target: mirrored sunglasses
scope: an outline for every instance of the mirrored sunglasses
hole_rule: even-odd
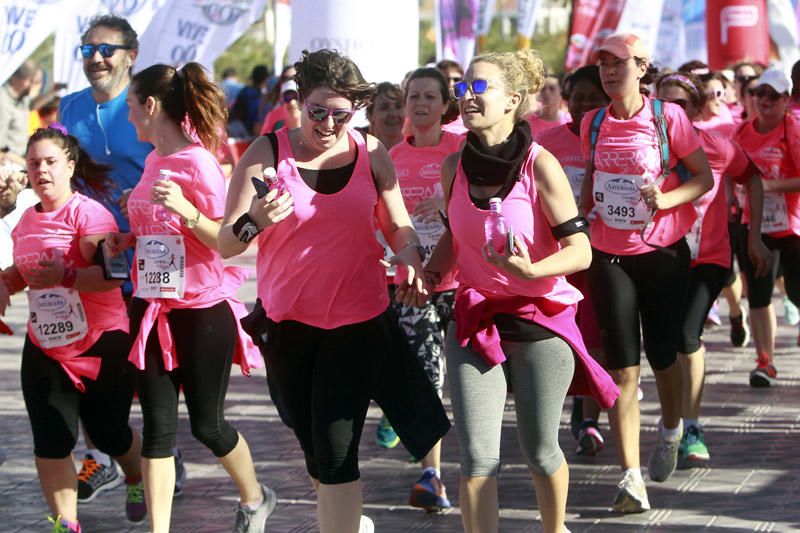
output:
[[[123,45],[115,45],[104,43],[96,45],[94,44],[85,44],[80,46],[80,51],[83,58],[90,59],[95,53],[95,51],[99,51],[100,55],[104,58],[111,58],[117,49],[130,50],[131,47]]]
[[[326,120],[328,116],[332,117],[335,124],[339,125],[348,122],[356,111],[353,109],[330,109],[321,106],[310,104],[305,105],[309,119],[319,122]]]
[[[488,89],[490,85],[488,80],[482,79],[475,79],[470,82],[461,81],[455,84],[453,88],[455,98],[463,98],[469,88],[474,95],[480,95],[485,93]]]

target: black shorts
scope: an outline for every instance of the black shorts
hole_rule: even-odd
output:
[[[725,283],[727,269],[719,265],[711,264],[700,264],[690,269],[689,293],[686,314],[682,330],[678,351],[685,354],[690,354],[699,350],[702,344],[701,339],[706,318],[714,302],[719,295]]]
[[[778,259],[774,263],[773,270],[764,277],[755,278],[755,268],[747,256],[747,240],[743,238],[742,243],[745,256],[741,265],[746,277],[748,285],[748,298],[750,308],[763,308],[770,305],[776,277],[782,267],[785,288],[788,297],[796,306],[800,306],[800,236],[794,235],[783,237],[772,237],[768,235],[762,235],[762,241],[767,248],[778,253]]]
[[[103,333],[92,347],[81,356],[93,356],[102,358],[100,372],[96,380],[84,378],[85,392],[79,392],[58,361],[49,357],[27,337],[22,351],[21,380],[23,395],[34,438],[34,452],[37,457],[49,459],[60,459],[69,456],[77,441],[79,417],[92,441],[99,450],[111,456],[124,455],[130,448],[133,436],[128,424],[128,420],[134,391],[134,366],[128,361],[132,340],[127,333],[117,330]]]
[[[593,248],[593,261],[588,271],[589,283],[594,308],[603,339],[607,368],[618,369],[640,365],[640,321],[646,356],[654,370],[664,370],[676,362],[678,342],[687,302],[690,258],[688,246],[683,238],[668,247],[677,253],[674,257],[660,251],[628,256],[611,255]]]

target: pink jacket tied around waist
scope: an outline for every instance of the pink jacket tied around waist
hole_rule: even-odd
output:
[[[138,334],[134,341],[129,359],[140,371],[145,369],[145,347],[152,328],[156,325],[160,347],[162,351],[165,370],[171,371],[178,367],[174,341],[167,318],[167,313],[173,308],[207,308],[226,300],[230,306],[236,320],[238,341],[235,349],[233,362],[239,365],[243,374],[248,376],[251,368],[259,368],[263,366],[263,360],[259,351],[241,327],[240,320],[249,313],[243,303],[236,298],[236,292],[245,280],[252,274],[252,270],[229,266],[225,267],[221,285],[212,291],[199,294],[190,300],[182,300],[160,299],[148,300],[149,304],[144,314]]]
[[[589,355],[575,321],[577,306],[558,303],[542,298],[516,297],[499,300],[489,299],[475,289],[461,285],[457,291],[455,305],[456,327],[456,336],[462,348],[468,345],[490,365],[494,366],[507,360],[502,349],[500,336],[492,318],[495,314],[502,313],[512,314],[526,320],[531,321],[551,331],[569,344],[576,356],[576,368],[568,394],[573,395],[591,395],[596,399],[601,408],[607,409],[612,406],[619,395],[619,390],[608,373]]]

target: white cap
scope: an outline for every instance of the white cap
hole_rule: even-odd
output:
[[[280,90],[280,94],[282,94],[290,91],[299,92],[297,83],[293,80],[288,80],[281,85]]]
[[[753,88],[763,85],[767,85],[773,88],[778,94],[791,93],[792,89],[792,82],[783,71],[777,68],[769,68],[761,74]]]

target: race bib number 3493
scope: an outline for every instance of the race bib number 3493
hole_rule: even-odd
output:
[[[138,237],[136,247],[136,263],[137,285],[136,296],[142,298],[151,298],[174,299],[183,297],[185,285],[185,267],[186,257],[184,239],[179,235],[149,235]]]
[[[594,176],[593,191],[594,200],[598,214],[606,225],[612,228],[624,230],[638,230],[645,226],[648,220],[649,212],[641,199],[640,188],[646,184],[643,176],[615,174],[600,171],[596,171]]]

